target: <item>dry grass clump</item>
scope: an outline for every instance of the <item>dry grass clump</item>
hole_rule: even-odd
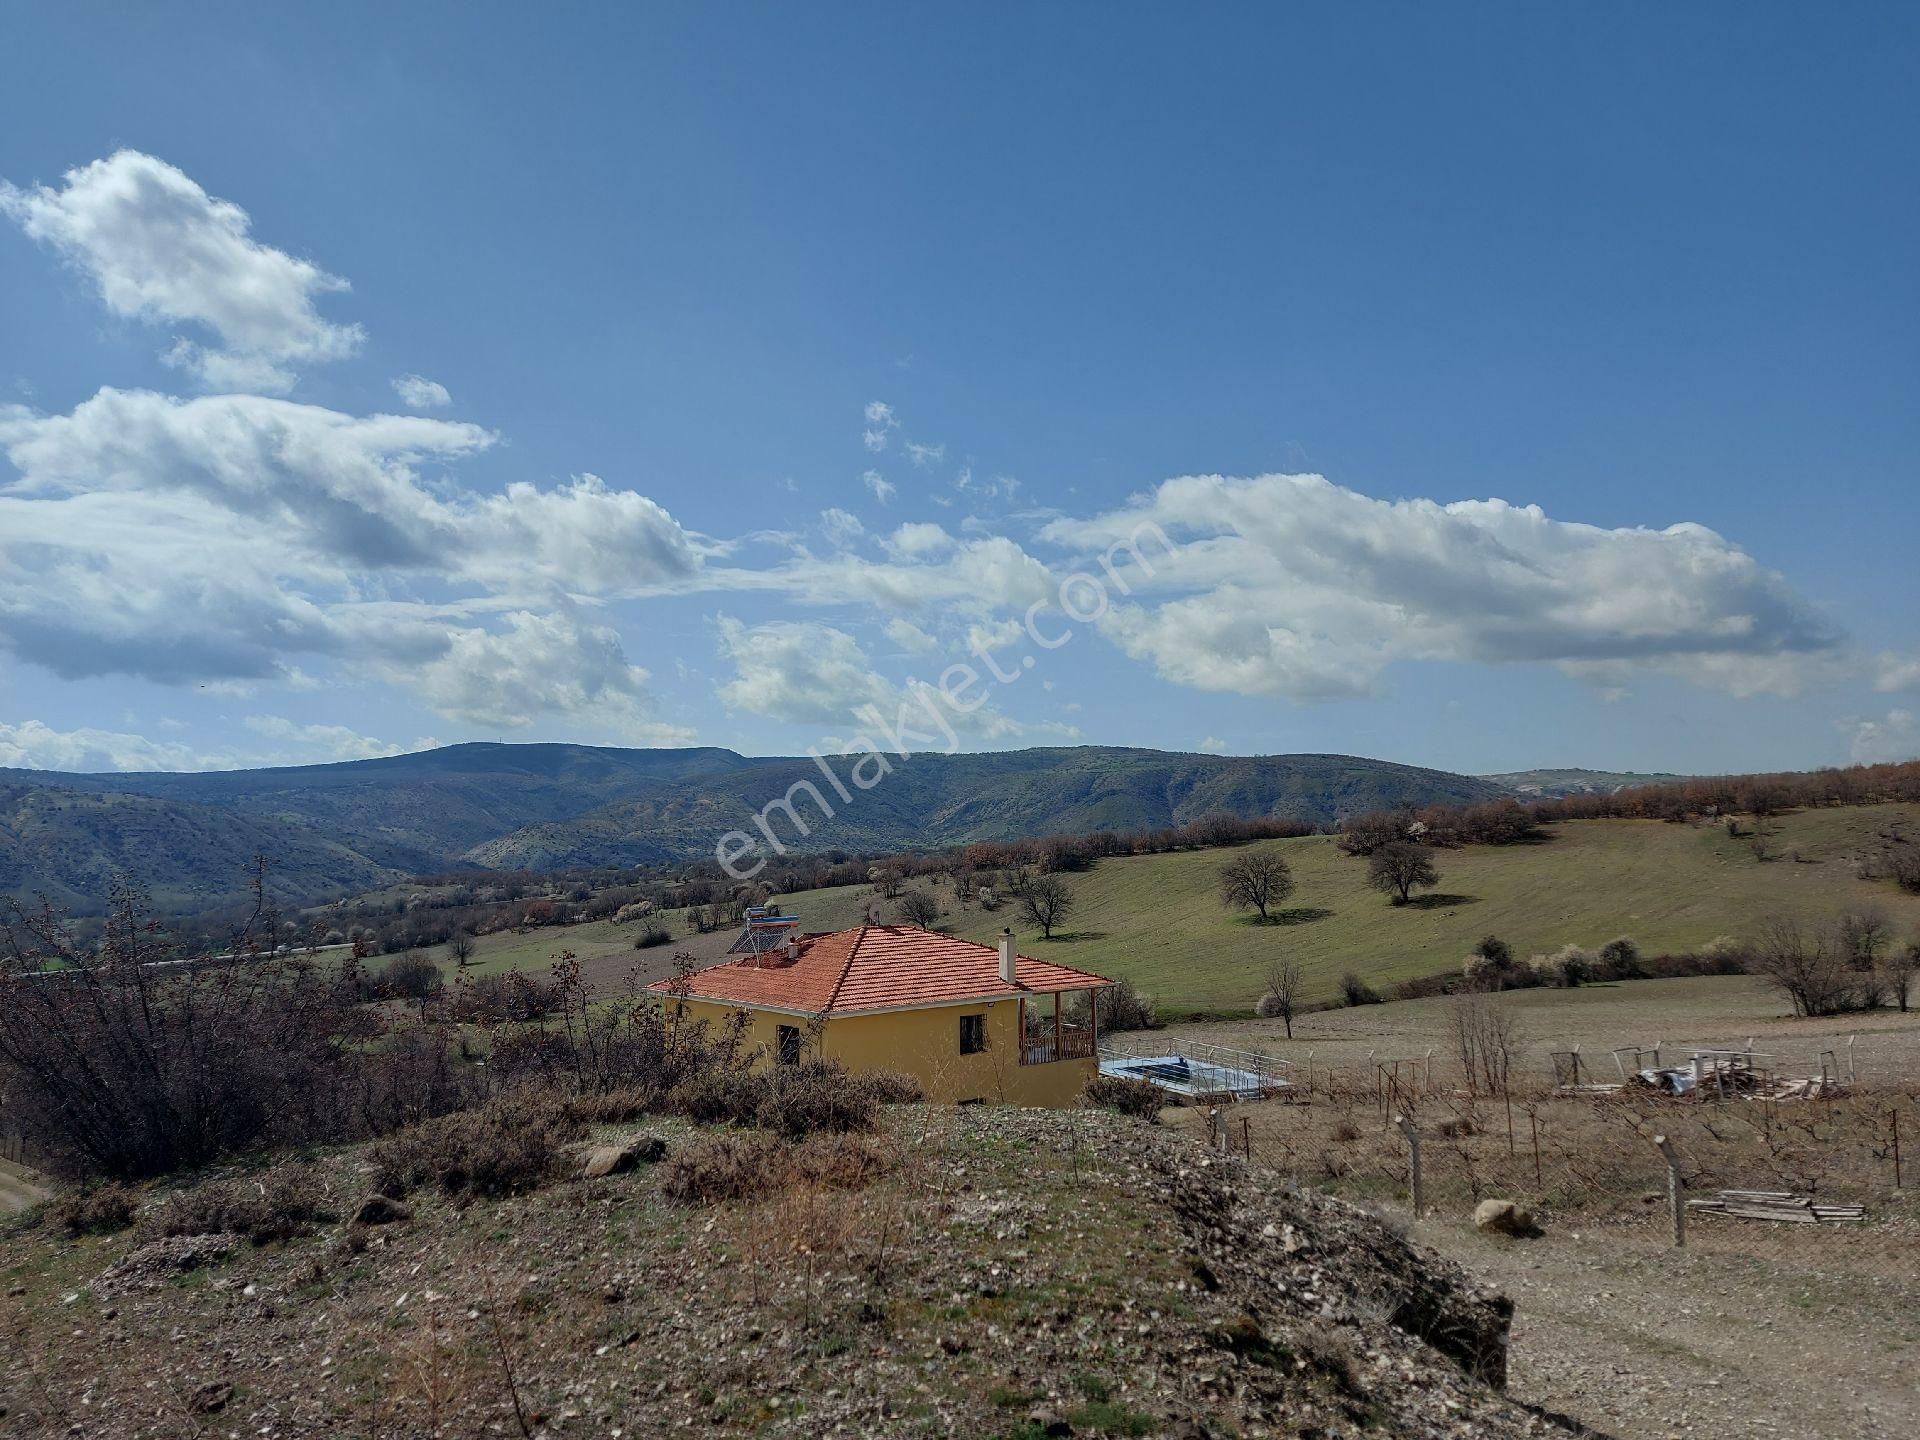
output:
[[[664,1163],[663,1193],[670,1200],[691,1206],[752,1200],[798,1189],[859,1189],[893,1169],[895,1156],[881,1143],[869,1137],[843,1134],[820,1134],[791,1145],[763,1132],[733,1132],[706,1137],[677,1148]]]
[[[787,1147],[770,1135],[755,1132],[721,1133],[676,1148],[664,1164],[662,1193],[673,1202],[690,1205],[705,1205],[756,1198],[776,1191],[787,1175]]]
[[[374,1145],[369,1153],[376,1166],[375,1187],[383,1195],[395,1199],[429,1183],[458,1197],[511,1195],[534,1190],[557,1173],[561,1148],[585,1134],[585,1123],[566,1104],[539,1090],[524,1089],[508,1092],[473,1110],[437,1118],[400,1132]]]
[[[142,1214],[140,1229],[141,1239],[217,1234],[241,1234],[258,1246],[310,1234],[317,1223],[331,1222],[335,1217],[325,1204],[325,1187],[311,1166],[285,1165],[256,1176],[209,1182],[171,1195]]]
[[[1080,1097],[1080,1104],[1090,1108],[1107,1108],[1123,1114],[1157,1123],[1165,1099],[1158,1087],[1145,1080],[1108,1076],[1097,1076],[1088,1082]]]
[[[49,1214],[53,1221],[72,1235],[114,1233],[132,1225],[142,1199],[136,1190],[116,1182],[106,1182],[73,1190],[63,1195],[50,1206]]]

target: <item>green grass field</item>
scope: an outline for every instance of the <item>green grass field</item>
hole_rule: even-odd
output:
[[[1722,935],[1745,935],[1764,915],[1783,914],[1818,923],[1845,907],[1872,902],[1890,913],[1902,938],[1920,937],[1920,898],[1856,877],[1853,860],[1894,817],[1920,821],[1920,806],[1817,809],[1780,818],[1776,859],[1763,863],[1717,826],[1612,820],[1562,823],[1549,841],[1514,847],[1469,847],[1439,852],[1440,885],[1408,907],[1395,907],[1365,885],[1365,861],[1344,856],[1326,836],[1264,843],[1287,857],[1298,882],[1284,924],[1261,925],[1225,909],[1218,900],[1217,872],[1234,851],[1215,850],[1111,859],[1069,878],[1080,906],[1062,935],[1047,943],[1006,904],[993,912],[958,904],[949,885],[931,887],[949,912],[940,926],[969,939],[988,941],[1011,924],[1024,952],[1133,981],[1170,1015],[1249,1011],[1262,991],[1262,972],[1275,955],[1292,955],[1308,970],[1310,999],[1328,999],[1347,969],[1379,985],[1456,967],[1481,935],[1498,933],[1522,956],[1629,935],[1647,952],[1688,951]],[[482,939],[483,969],[545,965],[553,952],[568,947],[588,961],[631,955],[632,928],[599,924]],[[843,887],[781,897],[809,930],[826,931],[858,924],[873,896],[865,887]],[[687,945],[684,915],[667,915],[677,943],[641,954],[650,965],[667,962],[675,949],[693,948],[702,960],[718,957],[724,938]]]

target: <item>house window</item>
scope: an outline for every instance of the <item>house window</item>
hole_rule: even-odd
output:
[[[987,1048],[986,1033],[986,1018],[984,1014],[960,1016],[960,1053],[964,1055],[982,1053]]]
[[[777,1062],[782,1065],[794,1065],[799,1062],[801,1053],[801,1035],[798,1026],[779,1025],[777,1029]]]

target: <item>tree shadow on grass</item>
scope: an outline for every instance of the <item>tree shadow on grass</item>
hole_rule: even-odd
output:
[[[1042,937],[1043,943],[1058,943],[1105,940],[1109,937],[1109,932],[1101,931],[1076,931],[1072,932],[1058,932],[1049,937]]]
[[[1401,908],[1425,910],[1444,909],[1480,902],[1480,897],[1458,894],[1433,893],[1410,898]]]
[[[1328,908],[1305,906],[1272,911],[1265,920],[1256,913],[1236,916],[1237,923],[1257,927],[1275,927],[1299,925],[1330,917],[1335,913]]]

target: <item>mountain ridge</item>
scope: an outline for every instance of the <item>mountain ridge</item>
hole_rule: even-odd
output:
[[[749,757],[723,748],[656,749],[478,742],[408,755],[316,765],[213,772],[78,773],[0,769],[0,894],[46,894],[79,910],[97,909],[111,875],[122,874],[171,909],[213,908],[244,894],[245,859],[257,851],[275,859],[276,892],[283,901],[312,901],[415,873],[466,867],[547,869],[575,865],[636,865],[698,859],[728,830],[748,829],[767,803],[807,782],[836,812],[814,823],[812,794],[797,791],[810,833],[781,836],[794,850],[888,850],[1101,830],[1164,828],[1216,810],[1242,816],[1283,816],[1322,826],[1367,808],[1484,801],[1509,793],[1489,780],[1361,757],[1330,755],[1222,756],[1098,745],[886,758],[892,774],[845,802],[812,757]],[[843,778],[851,760],[828,757]]]

